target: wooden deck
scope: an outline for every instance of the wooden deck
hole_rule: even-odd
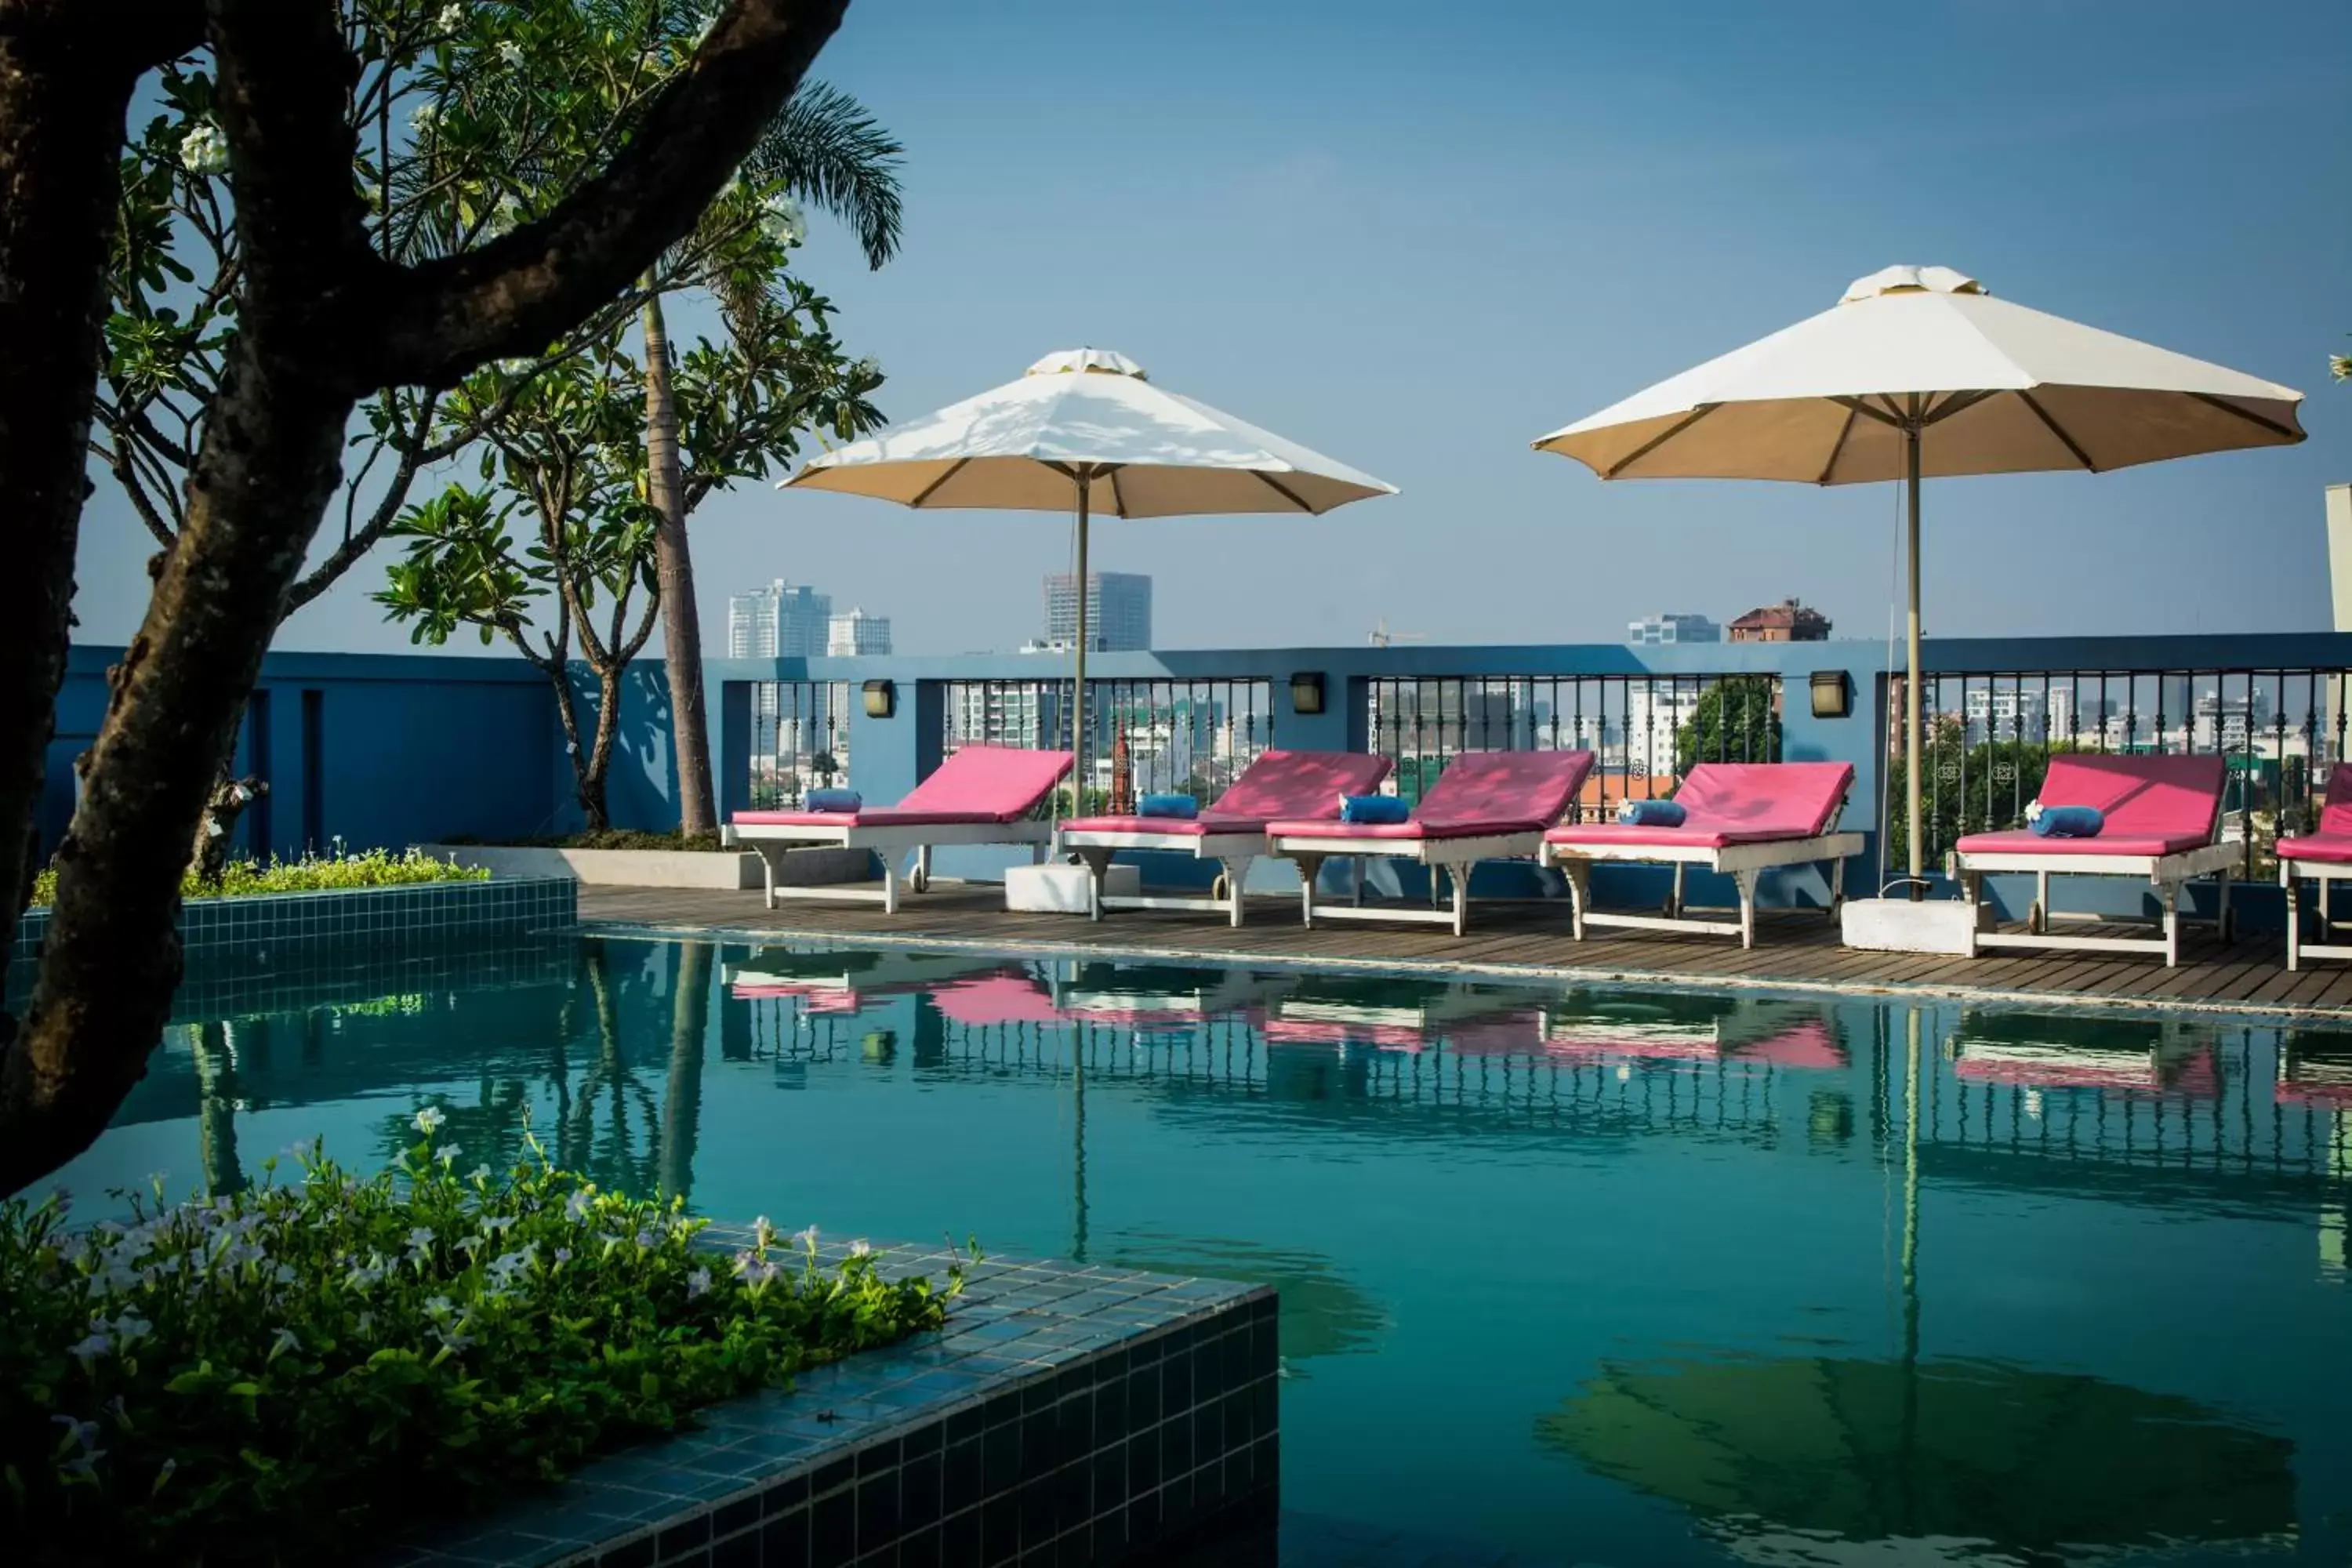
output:
[[[2259,932],[2225,946],[2201,927],[2184,939],[2184,963],[2169,970],[2152,955],[2052,952],[1991,954],[1969,960],[1867,952],[1843,948],[1835,927],[1818,914],[1781,916],[1760,923],[1756,948],[1743,952],[1731,938],[1648,932],[1597,932],[1580,945],[1569,938],[1565,908],[1555,902],[1474,903],[1469,934],[1458,940],[1440,928],[1352,923],[1302,929],[1290,899],[1253,899],[1247,925],[1234,931],[1213,914],[1117,910],[1097,924],[1070,916],[1008,913],[997,885],[943,883],[923,896],[908,896],[895,918],[866,904],[787,900],[768,910],[760,893],[583,887],[579,916],[588,929],[754,942],[825,941],[1213,963],[1250,962],[1588,983],[1672,981],[1704,986],[1865,992],[1992,1001],[2189,1010],[2352,1025],[2352,965],[2320,962],[2290,974],[2277,932]],[[2085,925],[2081,934],[2145,934]]]

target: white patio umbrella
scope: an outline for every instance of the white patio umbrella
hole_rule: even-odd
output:
[[[2297,391],[1990,297],[1977,280],[1948,268],[1892,267],[1855,281],[1832,309],[1667,380],[1533,444],[1585,463],[1601,479],[1738,477],[1833,485],[1901,479],[1908,480],[1908,595],[1906,737],[1908,870],[1916,897],[1923,870],[1919,768],[1911,762],[1921,754],[1919,485],[1923,476],[2057,470],[2100,471],[2205,452],[2301,442]]]
[[[1074,734],[1079,790],[1086,788],[1086,680],[1089,521],[1097,511],[1129,518],[1278,512],[1320,514],[1352,500],[1396,493],[1395,488],[1203,404],[1151,385],[1143,368],[1118,353],[1085,348],[1047,354],[1015,381],[814,459],[786,484],[890,500],[910,507],[1076,511],[1077,605]]]

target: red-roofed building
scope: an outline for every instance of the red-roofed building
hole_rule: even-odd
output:
[[[1753,609],[1732,621],[1727,629],[1727,640],[1734,642],[1779,642],[1827,640],[1832,628],[1830,621],[1820,612],[1791,598],[1776,605]]]

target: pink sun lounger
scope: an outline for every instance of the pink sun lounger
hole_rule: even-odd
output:
[[[1843,893],[1843,861],[1863,850],[1861,834],[1834,831],[1854,773],[1844,763],[1700,763],[1694,766],[1672,796],[1686,813],[1683,824],[1672,827],[1606,822],[1558,826],[1545,836],[1542,862],[1561,871],[1570,885],[1573,935],[1580,942],[1591,924],[1738,935],[1744,948],[1753,946],[1757,889],[1765,868],[1822,862],[1830,867],[1830,918],[1835,920]],[[1654,915],[1597,911],[1591,908],[1590,881],[1592,866],[1606,862],[1669,864],[1674,869],[1673,888],[1663,912]],[[1685,875],[1691,866],[1732,876],[1739,900],[1736,921],[1691,919],[1685,906]]]
[[[1267,848],[1266,829],[1276,819],[1337,819],[1340,795],[1371,794],[1388,774],[1392,763],[1384,757],[1355,753],[1268,751],[1253,762],[1233,785],[1192,820],[1133,816],[1105,816],[1065,821],[1058,833],[1058,850],[1075,854],[1089,869],[1094,919],[1107,907],[1210,910],[1226,913],[1233,927],[1244,923],[1243,888],[1250,867]],[[1121,850],[1168,850],[1222,864],[1222,897],[1214,887],[1209,898],[1159,896],[1105,898],[1100,889],[1112,856]]]
[[[1329,818],[1276,820],[1266,828],[1270,853],[1295,860],[1302,876],[1302,920],[1310,927],[1317,917],[1449,924],[1457,937],[1466,931],[1469,874],[1480,860],[1534,857],[1545,833],[1565,813],[1594,762],[1591,751],[1568,752],[1476,752],[1455,756],[1405,823],[1391,825],[1347,823]],[[1433,897],[1440,871],[1452,882],[1452,910],[1362,906],[1362,858],[1389,857],[1411,860],[1431,868]],[[1323,861],[1335,856],[1358,858],[1354,900],[1344,906],[1317,900],[1317,880]]]
[[[2220,755],[2129,755],[2065,754],[2052,758],[2037,797],[2043,806],[2084,805],[2097,808],[2105,819],[2100,834],[2089,838],[2042,837],[2022,828],[1968,835],[1956,844],[1952,861],[1968,898],[1979,910],[1974,949],[2073,949],[2162,953],[2168,967],[2178,963],[2181,893],[2187,882],[2210,877],[2219,884],[2218,922],[2226,940],[2231,929],[2229,873],[2241,858],[2242,846],[2219,837],[2227,765]],[[2147,881],[2158,898],[2162,935],[2153,939],[2054,935],[2047,928],[2058,918],[2116,922],[2112,916],[2057,913],[2052,909],[2050,879],[2054,875],[2126,877]],[[1982,896],[1982,878],[2000,873],[2032,873],[2037,889],[2024,932],[1998,931]]]
[[[929,885],[930,850],[941,845],[1010,845],[1029,847],[1034,861],[1050,843],[1051,823],[1029,817],[1075,764],[1072,752],[973,745],[957,750],[896,806],[835,814],[793,810],[755,810],[733,813],[730,825],[733,840],[762,856],[768,909],[782,896],[880,902],[890,914],[898,911],[900,859],[910,848],[915,854],[912,890],[922,892]],[[779,886],[783,859],[792,850],[812,848],[867,849],[883,864],[884,887],[878,893],[863,888]]]
[[[2280,879],[2287,904],[2287,968],[2297,970],[2304,956],[2352,960],[2352,945],[2325,941],[2333,928],[2331,889],[2336,883],[2352,881],[2352,768],[2339,764],[2331,769],[2316,831],[2304,836],[2280,837],[2276,843]],[[2307,943],[2302,940],[2302,883],[2307,879],[2315,884],[2320,942]]]

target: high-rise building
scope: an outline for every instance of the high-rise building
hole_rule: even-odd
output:
[[[1714,643],[1723,640],[1722,627],[1703,615],[1669,613],[1629,622],[1627,641],[1638,645],[1672,645],[1686,643]]]
[[[1827,640],[1832,625],[1819,611],[1790,598],[1777,605],[1756,608],[1732,621],[1727,639],[1732,642],[1779,642]]]
[[[824,651],[828,657],[849,657],[867,655],[888,655],[891,651],[891,630],[888,617],[870,616],[859,606],[847,614],[830,616]]]
[[[1151,578],[1147,574],[1111,573],[1090,574],[1086,581],[1088,652],[1143,651],[1151,647]],[[1045,643],[1071,648],[1076,642],[1078,601],[1076,574],[1059,574],[1045,580]]]
[[[738,658],[810,658],[824,654],[833,605],[830,596],[806,585],[795,585],[780,579],[764,588],[730,597],[728,657]]]

